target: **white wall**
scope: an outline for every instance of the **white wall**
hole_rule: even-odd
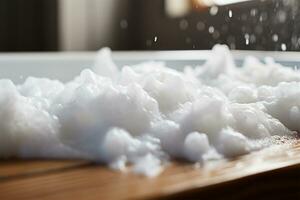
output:
[[[123,8],[126,9],[125,1],[119,0],[59,0],[60,38],[60,49],[69,51],[72,50],[89,50],[96,49],[100,48],[104,46],[114,46],[117,42],[115,38],[117,29],[115,28],[119,26],[120,21],[119,17],[119,13],[124,12]]]

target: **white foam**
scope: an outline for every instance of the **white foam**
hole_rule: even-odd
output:
[[[275,137],[292,135],[292,131],[300,131],[300,73],[276,63],[270,59],[266,60],[265,64],[252,57],[248,58],[242,68],[236,67],[227,46],[216,45],[213,50],[211,58],[202,66],[194,68],[187,68],[181,72],[165,66],[160,62],[149,62],[118,69],[112,61],[109,48],[99,51],[93,70],[83,70],[79,76],[66,84],[53,80],[30,77],[23,84],[15,86],[10,80],[0,80],[0,158],[14,157],[29,158],[78,158],[87,159],[106,164],[114,169],[125,170],[132,164],[131,171],[153,177],[160,173],[171,158],[178,158],[193,162],[204,162],[208,160],[242,155],[269,145],[268,141],[273,141]]]
[[[210,149],[210,147],[207,135],[202,133],[194,132],[190,133],[189,133],[185,139],[184,144],[184,151],[186,155],[187,158],[191,161],[195,162],[200,161],[203,159],[203,155],[209,151]]]

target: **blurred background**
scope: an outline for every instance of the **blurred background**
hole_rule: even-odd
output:
[[[159,50],[210,49],[214,44],[219,43],[227,44],[232,49],[261,50],[292,51],[300,51],[300,15],[298,11],[300,2],[296,0],[25,0],[0,0],[0,52],[25,51],[75,51],[96,50],[107,45],[114,50]]]

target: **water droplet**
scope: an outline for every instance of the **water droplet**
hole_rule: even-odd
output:
[[[282,51],[286,51],[287,49],[287,47],[285,43],[282,43],[281,46]]]
[[[214,31],[216,29],[212,26],[210,26],[208,30],[210,34],[211,32],[211,35]]]
[[[277,34],[273,34],[272,39],[274,42],[277,42],[279,38]]]
[[[214,16],[217,15],[218,11],[218,7],[216,6],[212,6],[209,11],[210,15]]]
[[[257,12],[257,9],[251,9],[250,14],[252,16],[256,16]]]
[[[233,17],[233,13],[232,10],[229,10],[228,14],[231,19]]]
[[[298,40],[297,36],[293,35],[291,39],[291,41],[292,45],[297,44],[297,40]]]
[[[264,13],[261,13],[259,20],[260,22],[265,21],[268,19],[268,14],[266,12],[262,12]]]
[[[277,16],[277,17],[280,23],[284,23],[286,20],[287,16],[285,11],[282,10],[278,11]]]
[[[196,26],[197,30],[201,31],[205,30],[205,23],[204,23],[200,21],[201,22],[198,22]]]
[[[249,45],[249,40],[250,39],[246,38],[246,43],[245,41],[246,45]]]
[[[250,43],[255,43],[256,41],[256,36],[253,34],[251,34],[250,37]]]
[[[244,37],[245,37],[245,41],[246,45],[249,45],[249,41],[250,37],[249,34],[245,34]]]
[[[122,19],[120,22],[120,27],[123,29],[127,29],[128,27],[128,23],[126,19]]]
[[[186,30],[187,29],[189,25],[187,20],[183,19],[181,20],[180,20],[179,24],[179,28],[182,30]]]

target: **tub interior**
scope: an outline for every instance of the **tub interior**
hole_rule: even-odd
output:
[[[40,77],[44,77],[52,79],[56,79],[65,82],[72,80],[82,70],[86,68],[92,68],[96,52],[70,52],[66,53],[61,52],[57,53],[4,53],[0,54],[0,79],[10,79],[17,84],[22,83],[28,76]],[[113,52],[112,55],[114,61],[120,68],[125,65],[132,65],[147,61],[160,61],[165,62],[167,66],[179,70],[188,65],[193,67],[204,63],[211,55],[210,51],[165,51],[143,52]],[[242,65],[244,58],[250,55],[257,57],[262,60],[266,57],[273,57],[278,62],[289,67],[300,67],[300,53],[294,52],[271,52],[249,51],[232,51],[235,61],[238,66]]]

